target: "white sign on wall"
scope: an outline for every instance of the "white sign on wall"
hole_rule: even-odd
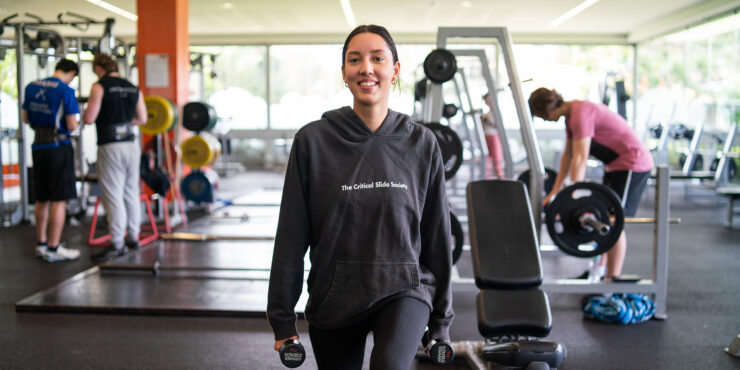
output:
[[[147,54],[145,57],[145,85],[150,88],[165,87],[169,87],[169,56],[166,54]]]

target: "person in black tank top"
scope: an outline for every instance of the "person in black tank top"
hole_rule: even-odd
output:
[[[83,123],[88,124],[95,123],[97,133],[98,157],[96,168],[99,182],[102,192],[102,200],[111,236],[111,245],[98,254],[92,256],[93,260],[100,262],[125,254],[124,243],[130,249],[138,248],[138,238],[140,222],[139,199],[139,181],[140,149],[132,126],[145,124],[147,120],[147,113],[143,95],[136,86],[120,76],[118,69],[118,63],[106,54],[97,54],[93,61],[93,71],[100,78],[91,88],[86,109],[83,114]]]

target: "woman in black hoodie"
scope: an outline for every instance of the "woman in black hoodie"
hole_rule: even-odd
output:
[[[447,341],[453,316],[450,285],[451,257],[450,222],[440,150],[433,134],[404,115],[388,109],[389,90],[398,83],[400,68],[395,43],[385,28],[367,24],[353,30],[344,43],[342,58],[342,76],[354,99],[353,105],[324,113],[321,119],[302,127],[294,138],[285,179],[270,279],[267,314],[275,335],[275,350],[288,339],[297,339],[295,307],[303,287],[304,255],[309,249],[311,267],[307,282],[309,297],[305,312],[314,353],[320,369],[361,369],[367,334],[373,331],[374,345],[370,362],[370,369],[409,369],[426,327],[430,338]]]

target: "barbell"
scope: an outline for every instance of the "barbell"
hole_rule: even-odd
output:
[[[626,223],[656,223],[655,218],[628,218],[624,217],[622,206],[618,195],[609,187],[595,183],[581,182],[569,186],[558,192],[557,196],[545,209],[545,220],[550,237],[559,249],[568,254],[578,257],[593,257],[608,252],[618,240]],[[681,223],[679,218],[671,218],[669,223]]]

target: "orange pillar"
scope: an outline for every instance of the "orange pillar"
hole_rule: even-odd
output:
[[[137,0],[137,11],[138,15],[137,30],[136,58],[139,74],[139,85],[145,96],[158,95],[168,98],[173,102],[178,112],[185,103],[188,97],[189,40],[188,27],[188,0]],[[144,150],[150,150],[154,147],[152,138],[142,134],[142,145]],[[170,139],[174,138],[174,131],[169,131]]]
[[[185,104],[188,94],[189,41],[188,26],[188,0],[137,0],[137,11],[138,15],[136,55],[139,74],[140,87],[145,95],[160,95],[171,100],[178,106]],[[168,73],[166,77],[159,75],[150,75],[150,81],[147,80],[147,67],[157,68],[157,72],[161,71],[161,62],[164,57],[168,58],[167,65]],[[168,82],[167,86],[162,86],[163,82]]]
[[[139,86],[145,96],[157,95],[167,98],[173,102],[178,113],[186,102],[188,97],[189,61],[188,0],[137,0],[137,11],[138,15],[137,28],[136,58]],[[175,129],[162,134],[167,160],[165,164],[167,171],[175,181],[171,189],[177,189],[179,180],[180,167],[175,148],[179,143],[174,142],[175,132],[180,130],[181,123],[177,120]],[[155,150],[155,137],[141,134],[142,152]],[[167,198],[172,199],[172,191]]]

